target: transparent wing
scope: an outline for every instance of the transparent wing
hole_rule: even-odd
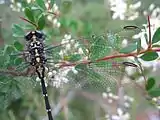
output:
[[[123,73],[124,65],[122,64],[122,60],[119,59],[115,60],[108,60],[99,62],[95,61],[106,56],[111,55],[114,53],[116,54],[119,47],[120,41],[120,37],[111,33],[106,34],[108,35],[93,36],[89,39],[81,40],[73,40],[73,42],[71,38],[71,43],[69,42],[63,46],[59,46],[49,51],[53,57],[52,61],[53,60],[54,62],[56,57],[61,66],[61,68],[57,69],[58,73],[55,76],[52,81],[54,86],[59,86],[61,83],[56,81],[61,81],[65,78],[64,82],[63,87],[67,89],[76,89],[74,88],[80,89],[86,91],[96,92],[99,93],[106,90],[108,86],[109,87],[113,89],[115,91],[118,85],[119,80]],[[52,66],[51,64],[49,68],[54,68],[54,67],[50,67]],[[63,78],[60,78],[64,75],[62,74],[65,74]],[[58,51],[56,55],[56,50]]]
[[[76,72],[77,71],[76,75],[73,70],[69,72],[67,76],[69,80],[69,84],[73,84],[78,85],[80,86],[76,88],[81,88],[81,90],[86,91],[88,91],[96,93],[101,93],[105,91],[106,91],[107,88],[111,88],[114,92],[118,88],[118,84],[121,79],[123,72],[122,72],[124,68],[123,65],[121,67],[120,65],[114,66],[115,63],[112,61],[105,61],[107,62],[92,63],[88,65],[80,64],[75,67]],[[75,85],[74,87],[76,87]]]

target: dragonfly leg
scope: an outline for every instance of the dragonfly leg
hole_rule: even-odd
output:
[[[24,52],[14,53],[10,55],[12,56],[19,56],[27,54],[28,54],[30,53],[26,51]]]
[[[26,68],[30,66],[30,64],[26,62],[21,63],[23,64],[17,66],[15,69],[18,70],[22,68],[22,69]]]

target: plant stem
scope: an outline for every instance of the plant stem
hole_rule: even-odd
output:
[[[107,56],[103,58],[98,59],[94,61],[87,60],[79,62],[71,63],[65,63],[59,66],[61,67],[74,66],[80,64],[90,64],[91,63],[104,61],[117,58],[131,57],[131,56],[135,57],[139,55],[150,51],[159,52],[160,52],[160,48],[154,48],[156,49],[152,49],[142,50],[138,52],[140,53],[135,52],[126,54],[119,54],[115,55]]]
[[[38,26],[34,23],[25,18],[21,17],[19,18],[35,26],[37,30]]]

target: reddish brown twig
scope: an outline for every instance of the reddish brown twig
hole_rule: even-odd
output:
[[[13,76],[32,76],[35,72],[33,68],[32,67],[28,67],[26,71],[22,72],[13,70],[1,70],[0,68],[0,74],[5,74]]]
[[[157,48],[153,49],[142,50],[138,53],[136,52],[125,54],[119,54],[115,55],[107,56],[103,58],[97,59],[98,60],[91,62],[93,61],[88,60],[74,63],[70,63],[62,64],[60,67],[74,66],[80,64],[87,64],[97,62],[106,61],[111,59],[120,58],[129,57],[133,56],[134,57],[142,54],[150,51],[159,52],[160,52],[160,48]]]
[[[25,18],[21,17],[18,17],[21,19],[35,26],[37,30],[38,26],[36,24],[29,20]]]

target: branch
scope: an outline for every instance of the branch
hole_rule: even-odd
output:
[[[5,74],[13,76],[26,76],[24,77],[31,75],[35,74],[34,73],[34,71],[32,67],[28,67],[26,71],[22,72],[18,72],[14,70],[10,71],[12,70],[5,70],[7,71],[3,70],[0,69],[0,74]]]
[[[111,59],[120,58],[129,57],[133,56],[134,57],[147,52],[152,51],[156,52],[160,52],[160,48],[157,48],[153,49],[142,50],[138,53],[136,52],[125,54],[119,54],[115,55],[107,56],[103,58],[97,59],[96,61],[92,61],[88,60],[74,63],[67,63],[60,65],[60,68],[70,66],[74,66],[80,64],[88,64],[97,62],[106,61]]]
[[[37,30],[38,26],[36,24],[29,20],[25,18],[21,17],[19,18],[35,26]]]

